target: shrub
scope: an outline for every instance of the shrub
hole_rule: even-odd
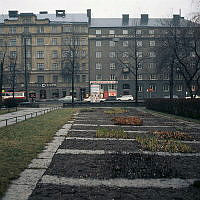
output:
[[[104,113],[109,114],[121,114],[126,112],[128,111],[122,108],[111,108],[113,109],[109,109],[105,111],[104,112]]]
[[[186,117],[195,118],[200,118],[200,99],[148,99],[145,101],[146,107],[146,108],[154,110],[161,112],[178,115]]]
[[[114,121],[115,124],[122,125],[134,125],[138,126],[143,125],[143,120],[138,117],[115,117],[111,120]]]

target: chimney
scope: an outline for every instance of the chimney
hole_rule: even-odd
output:
[[[180,17],[181,19],[180,15],[173,15],[173,25],[178,26],[180,25]]]
[[[148,23],[148,18],[149,20],[148,15],[149,14],[141,14],[140,24],[143,25],[147,25]]]
[[[123,14],[122,17],[122,25],[126,26],[127,25],[129,24],[129,14]]]
[[[65,17],[65,10],[56,10],[56,17]]]
[[[88,23],[91,24],[91,9],[87,9],[87,11]]]
[[[17,18],[18,16],[18,11],[9,11],[9,18]]]

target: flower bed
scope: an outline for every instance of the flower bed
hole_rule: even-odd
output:
[[[156,131],[152,133],[153,135],[160,139],[172,139],[181,140],[185,140],[189,139],[189,141],[192,137],[185,133],[179,132],[174,132],[160,131]]]
[[[120,108],[110,108],[112,109],[107,109],[109,110],[104,111],[104,113],[109,114],[120,114],[125,113],[128,111],[126,109]]]
[[[96,133],[96,137],[99,138],[121,138],[126,139],[128,138],[128,134],[122,129],[113,129],[101,128],[97,130]]]
[[[114,121],[115,124],[120,125],[132,125],[139,126],[143,125],[143,120],[138,117],[115,117],[111,120]]]

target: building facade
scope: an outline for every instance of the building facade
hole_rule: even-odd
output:
[[[74,82],[74,87],[75,97],[81,100],[90,94],[91,85],[100,85],[100,89],[101,97],[117,96],[130,94],[135,97],[137,89],[139,99],[169,96],[170,90],[170,74],[168,69],[159,71],[158,65],[163,65],[160,61],[160,47],[167,34],[172,22],[179,28],[183,28],[186,20],[178,15],[174,15],[173,18],[163,19],[152,19],[146,14],[142,14],[140,18],[129,18],[128,14],[122,15],[122,18],[91,18],[91,11],[89,8],[86,14],[70,14],[65,12],[65,10],[56,10],[56,14],[49,14],[45,11],[38,14],[28,13],[22,13],[18,14],[18,11],[9,11],[9,15],[0,15],[0,57],[3,62],[3,89],[7,91],[13,90],[13,84],[16,91],[28,91],[28,96],[32,95],[39,99],[55,99],[72,94],[72,82]],[[174,95],[185,98],[187,89],[182,76],[178,70],[173,73],[174,83]]]
[[[3,88],[5,91],[12,90],[12,81],[13,77],[11,71],[11,67],[15,62],[15,90],[18,91],[27,90],[29,94],[34,94],[37,99],[59,98],[71,94],[71,81],[72,77],[71,72],[73,67],[77,69],[74,74],[75,96],[79,98],[85,95],[88,89],[88,19],[86,14],[66,14],[64,10],[56,10],[56,14],[49,14],[46,12],[40,12],[40,14],[26,13],[19,13],[16,11],[9,11],[9,15],[2,15],[0,19],[0,52],[1,60],[5,54],[3,66],[4,75]],[[79,55],[78,62],[78,66],[70,66],[66,69],[64,69],[64,64],[72,45],[72,38],[76,38],[77,43],[76,45],[77,49],[76,50]]]

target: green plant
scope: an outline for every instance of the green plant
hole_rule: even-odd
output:
[[[180,142],[172,140],[159,140],[158,138],[154,137],[136,137],[136,141],[140,144],[143,150],[146,150],[156,152],[165,152],[178,153],[176,152],[184,153],[193,152],[192,148],[186,144],[184,144]]]
[[[180,132],[176,132],[160,131],[156,131],[152,133],[154,134],[153,135],[160,139],[171,139],[182,140],[191,139],[191,135],[190,137],[188,134]]]
[[[128,134],[122,129],[113,129],[101,128],[97,130],[96,133],[96,137],[99,138],[121,138],[125,139],[128,138]]]
[[[120,114],[125,113],[128,111],[126,109],[122,108],[112,108],[110,109],[109,109],[105,111],[104,112],[104,113],[109,114]]]

